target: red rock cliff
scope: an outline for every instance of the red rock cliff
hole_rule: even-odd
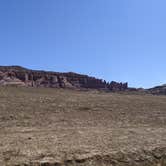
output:
[[[0,66],[0,85],[19,85],[23,86],[40,87],[64,88],[71,88],[80,89],[84,88],[89,89],[102,89],[114,91],[122,91],[128,89],[128,84],[126,83],[120,83],[114,82],[108,83],[105,81],[101,79],[97,79],[97,78],[70,72],[68,73],[48,72],[45,71],[31,70],[18,66]]]

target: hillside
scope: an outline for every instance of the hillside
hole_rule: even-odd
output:
[[[95,91],[76,91],[64,89],[42,88],[12,87],[0,87],[0,165],[4,166],[78,166],[165,166],[166,164],[166,110],[166,96],[139,95],[132,95],[109,93]]]
[[[106,82],[105,80],[99,79],[85,75],[75,73],[71,72],[65,73],[53,72],[47,71],[33,70],[27,69],[23,67],[17,66],[0,66],[0,85],[15,85],[20,86],[39,87],[43,87],[60,88],[81,89],[95,89],[99,90],[118,91],[124,91],[128,89],[128,84],[126,83],[120,83],[113,81],[110,83]]]
[[[166,85],[164,84],[165,85],[158,86],[148,89],[148,92],[152,94],[161,95],[166,95]]]

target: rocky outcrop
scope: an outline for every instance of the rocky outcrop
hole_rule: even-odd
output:
[[[123,91],[128,89],[128,84],[126,83],[120,83],[112,81],[113,82],[109,83],[104,80],[95,78],[96,77],[90,77],[86,75],[83,75],[71,72],[65,73],[53,72],[39,71],[35,70],[31,70],[18,66],[0,66],[0,85],[17,85],[21,86],[40,87],[63,88],[82,89],[93,89],[115,91]]]
[[[147,88],[148,93],[150,93],[156,95],[166,95],[166,84],[163,85],[159,86],[158,86],[148,89]]]
[[[123,91],[127,89],[128,89],[128,83],[118,83],[114,81],[112,81],[109,85],[108,83],[108,88],[113,91],[120,91],[118,90]]]

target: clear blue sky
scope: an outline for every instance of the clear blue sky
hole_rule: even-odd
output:
[[[90,75],[105,79],[108,81],[114,80],[123,82],[128,81],[130,86],[141,87],[151,87],[155,85],[166,83],[166,0],[0,0],[0,65],[19,65],[34,69],[41,69],[59,71],[72,71]]]

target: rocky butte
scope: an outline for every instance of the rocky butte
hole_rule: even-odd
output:
[[[113,81],[110,83],[106,82],[105,80],[99,79],[85,75],[74,73],[73,72],[63,73],[55,72],[43,71],[26,69],[26,68],[19,66],[0,66],[0,85],[16,85],[21,86],[38,87],[42,87],[61,88],[82,89],[95,89],[99,90],[120,91],[124,91],[129,89],[128,87],[128,83],[120,83]]]

